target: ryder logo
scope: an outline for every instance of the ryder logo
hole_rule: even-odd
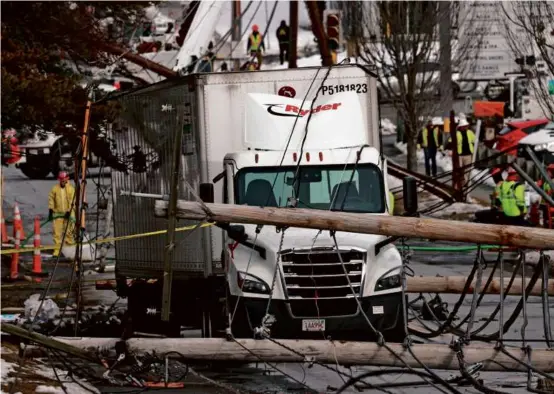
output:
[[[286,104],[264,104],[268,107],[267,110],[270,114],[278,116],[293,117],[303,117],[310,114],[310,113],[315,114],[326,111],[332,111],[337,110],[343,103],[334,103],[332,104],[319,105],[311,110],[309,109],[302,109],[297,106]]]

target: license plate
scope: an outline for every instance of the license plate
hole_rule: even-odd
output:
[[[325,331],[325,320],[323,319],[304,319],[302,322],[302,330],[305,331]]]

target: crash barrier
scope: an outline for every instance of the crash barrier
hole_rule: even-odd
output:
[[[168,230],[159,230],[157,231],[147,232],[145,233],[133,234],[116,237],[105,238],[93,240],[81,243],[77,243],[73,245],[88,245],[108,243],[115,242],[132,239],[155,236],[165,234]],[[54,245],[50,245],[37,248],[32,247],[17,249],[15,248],[2,250],[0,254],[5,255],[5,254],[20,253],[26,253],[33,252],[37,249],[41,251],[46,250],[53,250],[58,247]],[[187,226],[176,228],[175,231],[177,232],[188,231],[200,228],[208,227],[214,225],[214,223],[206,223],[208,222],[197,225]]]

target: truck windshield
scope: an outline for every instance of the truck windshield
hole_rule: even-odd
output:
[[[384,185],[382,174],[379,168],[372,164],[346,165],[318,166],[305,166],[301,167],[297,178],[295,179],[296,167],[262,168],[245,168],[240,170],[236,176],[235,199],[236,203],[254,206],[286,207],[289,197],[294,197],[298,199],[298,207],[303,208],[364,213],[381,213],[385,212]]]

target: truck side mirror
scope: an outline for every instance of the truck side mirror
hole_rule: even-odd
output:
[[[245,241],[246,240],[245,227],[242,225],[230,225],[227,229],[227,233],[230,238],[236,241],[241,242]]]
[[[211,183],[201,183],[199,186],[199,196],[201,200],[205,203],[214,203],[214,185]]]
[[[403,182],[403,195],[405,215],[408,216],[416,216],[418,209],[417,182],[413,177],[404,177]]]

